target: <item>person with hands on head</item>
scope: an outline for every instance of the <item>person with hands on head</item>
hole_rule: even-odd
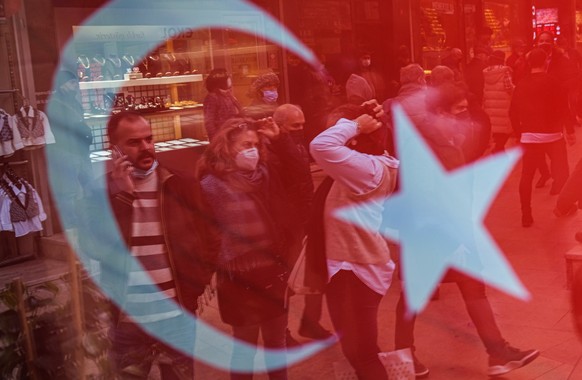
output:
[[[304,164],[289,133],[282,133],[272,117],[256,120],[245,118],[234,118],[226,121],[210,143],[198,162],[197,171],[205,203],[212,221],[214,242],[212,246],[219,247],[216,266],[218,306],[222,321],[232,326],[233,338],[256,345],[261,332],[265,347],[285,349],[286,345],[287,311],[285,297],[287,287],[289,246],[295,226],[289,215],[293,212],[285,182],[300,181],[305,174]],[[235,347],[231,358],[233,367],[247,366],[251,369],[255,354]],[[268,373],[270,379],[287,379],[287,372],[285,368]],[[231,373],[231,379],[250,379],[252,375]]]
[[[385,199],[394,191],[399,161],[385,153],[385,140],[387,127],[380,121],[384,112],[376,100],[364,102],[361,106],[348,104],[339,107],[332,111],[328,119],[329,128],[317,136],[310,144],[310,151],[314,159],[327,175],[334,180],[324,201],[323,224],[325,247],[326,265],[327,285],[325,290],[330,316],[336,332],[339,336],[343,353],[354,368],[359,380],[387,379],[386,372],[378,357],[380,350],[377,343],[378,328],[377,323],[379,303],[390,286],[395,266],[390,257],[390,251],[386,241],[380,233]],[[375,225],[363,230],[350,223],[338,219],[334,212],[350,206],[356,215]]]
[[[185,321],[197,312],[198,299],[209,282],[214,259],[207,243],[208,232],[199,200],[198,185],[175,174],[158,164],[154,149],[152,131],[149,123],[139,114],[128,110],[111,116],[107,126],[107,131],[113,152],[113,167],[104,182],[107,186],[105,190],[120,234],[129,254],[119,248],[115,240],[108,237],[102,220],[93,216],[102,213],[102,206],[88,198],[86,214],[88,236],[80,236],[88,241],[84,247],[96,247],[92,250],[102,255],[93,257],[101,263],[101,282],[109,294],[114,295],[119,308],[115,307],[110,334],[112,347],[111,360],[119,377],[125,379],[146,379],[156,358],[163,357],[168,360],[159,360],[161,379],[193,378],[193,351],[187,356],[144,332],[154,330],[165,336],[182,340],[184,347],[194,347],[195,331],[186,330],[181,326],[192,326]]]

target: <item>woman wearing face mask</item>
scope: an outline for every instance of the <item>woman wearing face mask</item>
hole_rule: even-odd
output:
[[[206,80],[206,87],[209,93],[204,100],[204,118],[205,128],[210,141],[222,124],[229,119],[240,115],[242,110],[239,102],[232,93],[232,79],[226,70],[222,68],[218,68],[211,71]]]
[[[272,116],[278,104],[279,96],[278,88],[280,84],[280,80],[274,72],[270,71],[261,74],[254,79],[249,88],[248,95],[251,99],[251,102],[249,106],[245,108],[244,115],[254,119],[258,119],[266,117]]]
[[[235,338],[253,344],[257,343],[259,330],[266,347],[284,349],[287,318],[284,299],[287,280],[287,268],[284,264],[288,254],[288,239],[293,227],[289,222],[289,201],[281,176],[291,177],[303,175],[303,164],[289,135],[281,133],[277,124],[270,118],[255,121],[251,119],[235,118],[225,122],[199,161],[197,171],[206,205],[216,230],[214,245],[218,251],[216,268],[219,311],[224,322],[231,325]],[[232,355],[233,364],[252,363],[254,354],[246,354],[235,349]],[[286,369],[269,373],[269,379],[287,379]],[[230,379],[249,379],[253,376],[232,373]]]

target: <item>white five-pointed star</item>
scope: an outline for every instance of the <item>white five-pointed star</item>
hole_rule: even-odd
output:
[[[400,153],[400,191],[386,199],[383,219],[384,228],[380,231],[384,236],[401,244],[401,269],[405,280],[403,288],[411,311],[417,312],[423,309],[434,290],[448,269],[453,268],[473,277],[520,299],[529,299],[529,293],[520,281],[490,235],[483,222],[491,203],[508,174],[520,156],[520,149],[512,149],[503,154],[494,155],[448,173],[408,119],[401,107],[395,106],[393,110],[397,145]],[[356,222],[353,208],[337,210],[336,216],[350,223]],[[360,222],[360,228],[370,228],[366,223]]]

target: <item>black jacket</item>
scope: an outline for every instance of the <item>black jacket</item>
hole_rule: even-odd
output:
[[[158,168],[159,196],[162,227],[170,265],[177,291],[177,297],[180,304],[187,310],[194,313],[197,308],[197,299],[202,294],[212,275],[213,254],[214,250],[209,249],[207,242],[208,234],[208,224],[198,199],[199,193],[197,184],[176,175],[163,168]],[[99,252],[105,252],[106,257],[93,257],[101,261],[102,283],[122,302],[125,298],[127,287],[127,268],[129,264],[129,256],[124,255],[118,241],[109,238],[112,233],[102,219],[94,216],[99,214],[97,209],[98,205],[94,204],[94,208],[87,213],[89,221],[85,223],[88,228],[83,234],[94,244],[100,244]],[[131,247],[132,203],[135,198],[132,194],[116,191],[109,175],[107,176],[108,198],[122,241],[127,247]]]

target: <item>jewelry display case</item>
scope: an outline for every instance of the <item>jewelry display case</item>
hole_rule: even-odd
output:
[[[233,81],[233,92],[243,106],[249,103],[247,92],[251,82],[262,71],[268,69],[280,73],[281,49],[256,36],[225,29],[192,30],[175,26],[107,26],[73,27],[78,75],[86,121],[93,131],[94,140],[91,150],[95,152],[107,149],[106,124],[109,114],[128,109],[143,113],[152,125],[155,140],[159,142],[184,138],[207,140],[203,124],[203,100],[207,93],[204,84],[205,75],[214,68],[223,67],[231,73]],[[164,43],[143,56],[144,47],[148,41],[158,41],[167,37]],[[251,22],[260,27],[260,19],[245,15],[243,22]]]

